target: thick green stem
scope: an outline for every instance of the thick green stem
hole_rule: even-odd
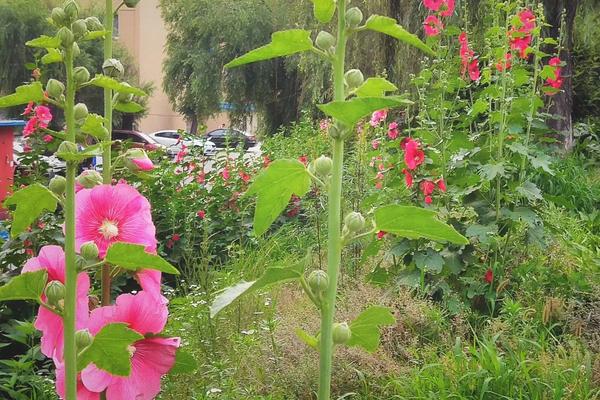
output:
[[[332,366],[333,346],[332,328],[335,314],[335,304],[337,291],[338,277],[340,269],[342,244],[341,233],[341,210],[344,144],[343,133],[340,137],[333,139],[333,169],[330,183],[328,199],[328,266],[327,270],[330,284],[322,303],[321,316],[320,357],[320,376],[318,400],[330,400],[330,393]],[[334,63],[334,86],[335,90],[334,101],[341,101],[345,99],[344,85],[345,63],[347,37],[345,16],[347,0],[338,0],[338,25],[336,53]]]
[[[108,88],[104,90],[104,115],[106,122],[106,127],[109,133],[103,152],[103,184],[112,184],[112,169],[111,148],[110,143],[112,135],[112,122],[113,118],[112,97],[113,95],[112,90]],[[113,4],[112,0],[106,0],[105,9],[105,15],[104,28],[106,32],[104,43],[104,60],[112,58],[113,48],[113,21],[114,17]],[[110,266],[105,264],[102,268],[102,276],[101,280],[102,292],[102,306],[110,305],[111,299],[111,287]]]
[[[75,338],[76,326],[76,284],[77,278],[75,244],[75,178],[77,171],[77,164],[73,162],[67,162],[66,182],[65,223],[65,246],[66,270],[65,285],[66,289],[64,307],[64,356],[65,368],[66,400],[77,400],[77,359]],[[75,95],[76,88],[73,76],[73,52],[70,48],[65,51],[65,63],[67,80],[65,114],[67,129],[67,140],[75,143],[75,119],[74,115]]]
[[[535,99],[537,92],[538,88],[537,83],[539,75],[539,65],[538,58],[537,54],[539,49],[539,43],[535,49],[533,62],[534,68],[534,73],[533,77],[532,90],[530,96],[530,108],[528,116],[528,122],[525,141],[524,146],[528,151],[530,142],[533,119],[536,109],[536,104]],[[523,183],[525,179],[525,173],[527,157],[526,155],[522,155],[521,160],[519,181]]]

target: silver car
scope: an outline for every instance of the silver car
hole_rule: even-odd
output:
[[[173,156],[180,152],[183,146],[190,147],[203,147],[205,155],[210,156],[216,154],[216,145],[211,141],[201,137],[190,139],[182,138],[180,131],[174,130],[162,130],[150,134],[156,141],[166,146],[168,153]]]

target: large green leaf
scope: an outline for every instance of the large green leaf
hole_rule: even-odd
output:
[[[379,77],[376,77],[368,79],[359,87],[355,90],[355,94],[359,97],[381,97],[385,96],[387,92],[393,92],[398,90],[397,86],[387,80],[387,79]]]
[[[349,346],[357,346],[362,348],[369,352],[374,352],[378,348],[380,340],[380,327],[396,324],[396,320],[388,308],[380,306],[372,306],[361,313],[350,325],[351,337],[347,344]]]
[[[2,97],[0,97],[0,108],[4,108],[26,104],[30,102],[41,102],[44,98],[44,91],[41,82],[34,82],[34,83],[17,87],[15,93],[13,94]]]
[[[304,263],[302,262],[292,267],[269,267],[260,278],[254,281],[248,282],[243,281],[225,289],[215,298],[210,308],[211,317],[213,317],[223,309],[242,296],[253,292],[257,290],[276,283],[280,283],[300,279],[304,269]]]
[[[175,275],[179,275],[179,271],[172,265],[161,257],[157,255],[146,252],[144,246],[135,244],[118,242],[111,245],[106,254],[105,262],[118,266],[124,269],[135,271],[143,269],[151,269]]]
[[[292,30],[282,31],[273,33],[271,43],[251,51],[241,57],[237,58],[225,65],[226,68],[231,68],[246,64],[294,54],[312,49],[313,43],[310,35],[310,31],[297,29]]]
[[[449,242],[459,244],[467,244],[470,242],[452,227],[437,219],[435,212],[427,209],[411,206],[390,205],[379,208],[375,212],[376,229],[411,239],[424,238],[441,242]]]
[[[198,369],[198,365],[196,360],[190,353],[186,352],[179,348],[176,353],[176,357],[174,366],[171,369],[168,374],[170,375],[187,374],[191,373]]]
[[[530,181],[523,182],[523,184],[516,188],[516,191],[530,201],[541,200],[543,199],[542,193],[540,189],[535,184]]]
[[[387,108],[394,108],[407,103],[407,101],[398,97],[358,97],[345,101],[337,101],[326,104],[318,105],[318,108],[327,115],[336,119],[350,126],[354,126],[358,121],[367,116],[369,116],[375,111]]]
[[[47,48],[48,53],[41,58],[42,63],[47,65],[50,64],[60,62],[64,59],[63,58],[62,54],[59,50],[51,48]]]
[[[45,35],[39,37],[26,42],[26,46],[39,48],[54,49],[58,48],[61,44],[61,40],[57,37],[52,37]]]
[[[416,254],[414,258],[416,266],[419,270],[423,270],[429,272],[433,274],[438,274],[442,272],[444,264],[444,260],[440,253],[428,248],[426,252],[420,252]]]
[[[95,364],[99,368],[113,375],[126,377],[130,375],[131,371],[131,365],[129,347],[137,341],[143,339],[143,336],[127,327],[126,323],[113,323],[105,326],[97,333],[91,345],[84,350],[79,354],[77,362],[78,370],[82,370],[91,363]]]
[[[335,0],[312,0],[314,7],[314,14],[317,20],[322,23],[326,23],[330,22],[333,17],[335,13],[336,8],[336,4]]]
[[[370,30],[379,32],[388,35],[406,43],[430,55],[435,55],[435,53],[415,35],[410,33],[397,23],[395,19],[383,16],[373,15],[367,21],[366,28]]]
[[[61,152],[58,151],[54,154],[59,158],[66,161],[82,161],[102,154],[103,150],[103,143],[100,143],[88,146],[84,149],[76,152]]]
[[[5,206],[17,206],[12,215],[13,218],[11,226],[11,237],[15,238],[19,234],[25,230],[29,226],[39,217],[44,210],[51,212],[55,211],[59,200],[50,190],[40,184],[36,183],[26,187],[16,192],[9,197],[4,202]]]
[[[138,113],[144,110],[144,107],[139,104],[135,102],[119,102],[114,105],[114,109],[121,112],[128,113]]]
[[[39,270],[34,272],[29,272],[18,275],[13,278],[5,285],[0,287],[0,301],[17,300],[33,300],[38,301],[43,293],[47,282],[47,270]]]
[[[316,350],[318,350],[319,343],[319,339],[316,337],[311,335],[302,329],[300,328],[296,328],[295,332],[298,338],[301,340],[310,347]]]
[[[82,132],[93,136],[97,138],[102,140],[108,137],[109,133],[105,125],[106,120],[101,116],[97,114],[90,113],[87,116],[83,124],[80,128]]]
[[[124,84],[110,77],[103,75],[96,75],[88,84],[107,89],[110,89],[116,92],[124,94],[131,94],[142,97],[146,96],[145,92],[138,88]]]
[[[303,197],[310,189],[311,178],[304,165],[298,160],[283,159],[275,161],[269,165],[269,167],[258,176],[247,191],[247,195],[257,195],[256,208],[254,218],[254,230],[256,235],[259,236],[266,232],[267,230],[288,204],[292,195]]]

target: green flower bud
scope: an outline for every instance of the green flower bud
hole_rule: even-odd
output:
[[[308,278],[308,283],[311,290],[314,294],[322,294],[328,289],[329,285],[329,279],[328,275],[325,271],[321,270],[316,270],[311,272]]]
[[[328,51],[333,47],[335,46],[336,42],[336,40],[334,36],[328,32],[324,31],[320,31],[317,37],[315,42],[318,48],[324,51]]]
[[[65,11],[61,8],[57,7],[52,10],[51,15],[51,19],[54,24],[59,27],[61,27],[65,25],[66,21],[66,16]]]
[[[86,105],[82,103],[78,103],[74,108],[74,116],[76,121],[81,121],[85,120],[89,113]]]
[[[55,79],[49,79],[46,86],[46,90],[50,96],[54,98],[58,98],[64,93],[65,87],[63,83]]]
[[[79,7],[76,1],[72,0],[67,0],[63,6],[64,11],[68,19],[72,20],[73,21],[78,18],[79,12]]]
[[[90,80],[90,74],[88,70],[84,67],[80,66],[81,67],[76,67],[74,70],[74,78],[76,83],[80,85],[86,83]]]
[[[352,70],[347,71],[345,75],[345,82],[349,89],[352,90],[361,86],[364,82],[364,77],[361,71],[357,69],[350,69]]]
[[[346,322],[341,323],[335,323],[333,326],[333,332],[332,332],[334,344],[346,344],[350,340],[351,336],[351,332],[350,328]]]
[[[100,21],[97,17],[89,17],[85,19],[85,22],[89,31],[103,31],[104,27]]]
[[[79,19],[73,23],[71,27],[72,31],[74,34],[75,38],[80,39],[78,38],[83,38],[88,32],[86,21],[82,19]]]
[[[57,35],[61,42],[62,47],[66,49],[70,47],[74,42],[74,36],[71,30],[66,27],[63,27],[58,30]]]
[[[351,212],[346,216],[344,221],[346,226],[349,231],[354,233],[359,232],[363,230],[365,226],[365,219],[360,212]]]
[[[63,141],[59,146],[57,150],[58,155],[59,154],[63,153],[61,154],[77,153],[78,151],[77,145],[75,143],[68,141]]]
[[[76,179],[77,183],[86,189],[90,189],[94,187],[103,183],[103,179],[101,174],[94,170],[86,170],[79,175]]]
[[[362,23],[364,16],[361,10],[357,7],[353,7],[353,8],[348,9],[346,13],[346,22],[348,27],[353,29],[356,28]]]
[[[314,168],[317,175],[324,177],[326,177],[330,175],[333,168],[333,163],[332,159],[323,155],[316,160],[315,159],[315,164]]]
[[[125,5],[130,8],[135,8],[139,2],[141,0],[124,0]]]
[[[78,44],[76,43],[78,42],[74,42],[72,45],[72,47],[73,57],[76,58],[79,56],[81,52]]]
[[[344,135],[346,131],[345,127],[337,123],[334,124],[329,127],[329,133],[330,137],[334,139],[338,139],[343,138]]]
[[[81,329],[83,330],[78,330],[75,334],[75,340],[78,353],[79,352],[91,345],[93,341],[93,337],[89,331],[88,329]]]
[[[94,261],[98,259],[99,254],[99,250],[97,245],[92,241],[91,241],[84,243],[80,248],[80,255],[85,259],[90,261]]]
[[[54,307],[59,307],[61,302],[65,297],[65,288],[64,284],[56,280],[52,280],[54,281],[49,282],[45,289],[45,294],[47,298],[47,303]]]
[[[117,78],[123,75],[124,71],[124,67],[120,61],[116,59],[106,59],[103,64],[102,67],[104,75]]]
[[[64,177],[57,175],[50,180],[49,185],[49,189],[55,194],[59,196],[63,195],[65,191],[66,187],[66,180]]]

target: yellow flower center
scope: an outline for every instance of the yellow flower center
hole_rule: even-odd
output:
[[[107,240],[113,239],[119,235],[119,230],[117,225],[115,222],[108,220],[104,220],[102,224],[99,229],[99,233]]]

